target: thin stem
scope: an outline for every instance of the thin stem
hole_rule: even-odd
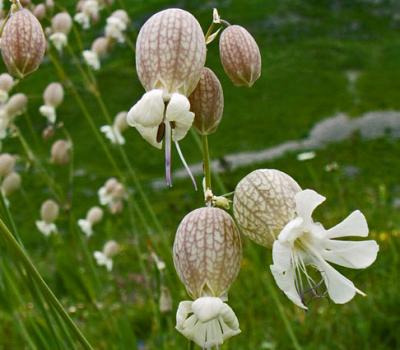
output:
[[[4,223],[2,219],[0,219],[0,230],[6,240],[10,245],[15,252],[20,258],[24,264],[29,273],[36,282],[41,291],[45,298],[47,300],[54,306],[60,316],[66,323],[82,345],[84,349],[89,350],[94,350],[88,341],[84,336],[68,314],[65,310],[60,302],[46,283],[24,250]]]
[[[211,176],[210,159],[209,150],[208,139],[207,135],[202,135],[202,144],[203,158],[203,162],[205,181],[205,189],[208,190],[208,189],[212,190],[211,183]]]

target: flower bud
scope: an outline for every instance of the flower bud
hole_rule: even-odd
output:
[[[106,242],[103,248],[103,252],[106,256],[111,258],[112,257],[119,253],[120,249],[120,245],[115,241],[113,240],[109,240],[111,241]]]
[[[5,177],[1,185],[1,187],[3,194],[7,197],[20,188],[21,184],[21,177],[18,173],[14,172],[12,172]]]
[[[242,27],[237,25],[231,25],[222,32],[219,45],[221,61],[226,74],[236,86],[244,86],[251,87],[261,74],[261,55],[257,43],[248,31]]]
[[[48,105],[54,107],[58,107],[62,102],[64,98],[64,91],[63,86],[59,83],[55,82],[57,83],[50,83],[46,88],[43,94],[43,99],[46,105]]]
[[[52,29],[54,33],[62,33],[67,35],[70,31],[72,27],[72,19],[68,12],[60,12],[53,17],[51,21]]]
[[[35,6],[32,13],[33,13],[34,16],[40,21],[44,19],[46,15],[46,6],[43,4],[39,4]]]
[[[42,205],[40,211],[41,217],[44,222],[49,223],[53,223],[57,218],[59,214],[59,207],[57,203],[55,201],[51,200],[46,200]]]
[[[27,106],[28,100],[28,99],[26,95],[22,93],[17,93],[10,97],[10,98],[7,103],[6,107],[8,115],[11,118],[19,115],[25,112]]]
[[[2,177],[6,176],[11,173],[15,165],[16,160],[15,157],[7,153],[4,153],[0,155],[0,177]]]
[[[233,204],[233,208],[234,216],[243,234],[262,246],[270,247],[280,232],[288,222],[295,217],[295,195],[302,190],[297,182],[288,175],[278,170],[270,169],[260,169],[252,172],[242,179],[236,187]]]
[[[186,215],[178,227],[176,234],[173,251],[174,264],[179,277],[184,284],[188,293],[192,298],[196,299],[203,296],[224,297],[232,283],[238,275],[242,253],[241,243],[238,229],[230,215],[221,209],[210,207],[204,207],[193,211]]]
[[[87,214],[87,215],[86,219],[93,225],[101,221],[103,217],[103,211],[100,207],[94,206],[96,207],[92,207]]]
[[[104,37],[100,37],[96,39],[95,39],[91,47],[91,51],[95,52],[98,56],[98,57],[102,57],[106,55],[108,53],[110,46],[110,41],[108,38]]]
[[[200,78],[205,61],[206,55],[206,46],[203,32],[197,20],[189,12],[179,9],[167,9],[153,15],[142,27],[139,33],[136,44],[136,68],[139,79],[146,90],[161,89],[170,94],[176,92],[188,96],[195,88]]]
[[[0,73],[0,90],[7,92],[9,92],[13,86],[14,84],[14,82],[13,77],[6,73],[2,73],[1,75]]]
[[[29,11],[25,9],[19,9],[12,14],[6,23],[3,31],[0,44],[3,60],[10,74],[14,75],[20,79],[36,70],[42,61],[46,48],[46,40],[41,25],[35,16]]]
[[[62,165],[64,165],[68,163],[70,159],[70,155],[69,154],[71,146],[70,142],[69,142],[65,140],[56,140],[58,141],[54,142],[51,148],[51,162],[55,164]]]
[[[222,118],[224,104],[224,100],[222,87],[217,77],[210,68],[204,67],[200,80],[195,89],[192,93],[189,98],[191,110],[195,115],[194,122],[194,126],[201,135],[208,135],[215,132]]]

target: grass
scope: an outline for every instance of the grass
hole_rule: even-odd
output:
[[[35,225],[41,203],[51,195],[46,179],[37,167],[29,162],[16,137],[3,142],[3,150],[20,155],[18,167],[23,179],[22,191],[10,198],[10,210],[24,245],[38,269],[95,349],[140,349],[144,343],[151,349],[180,349],[187,346],[187,341],[174,330],[176,308],[179,301],[188,298],[173,269],[170,250],[163,244],[165,239],[171,247],[177,225],[185,214],[202,205],[202,194],[193,191],[189,180],[176,181],[172,190],[153,190],[150,185],[152,180],[163,176],[163,153],[150,147],[132,128],[126,132],[128,157],[134,166],[163,228],[163,232],[156,231],[147,213],[143,210],[151,229],[147,230],[137,216],[126,210],[119,217],[108,214],[87,242],[75,224],[97,200],[97,190],[108,177],[117,175],[109,164],[70,92],[69,92],[57,113],[74,140],[74,198],[72,211],[63,210],[59,221],[60,235],[46,239],[37,232]],[[262,76],[252,89],[234,88],[222,72],[216,42],[210,46],[206,64],[220,76],[225,96],[224,118],[218,132],[209,138],[212,158],[220,158],[229,153],[267,148],[288,140],[304,138],[315,123],[340,111],[356,117],[367,111],[400,109],[400,53],[399,22],[392,14],[398,10],[394,2],[282,1],[217,2],[221,15],[231,22],[245,26],[254,34],[262,51],[263,63]],[[268,272],[271,253],[244,238],[244,258],[241,273],[231,289],[229,302],[240,320],[242,334],[227,342],[222,349],[291,349],[293,345],[271,291],[277,293],[283,311],[302,349],[394,349],[400,347],[399,324],[399,210],[392,205],[400,193],[399,140],[386,138],[366,141],[356,135],[351,139],[319,150],[315,159],[308,162],[297,162],[295,154],[289,154],[277,160],[220,174],[227,192],[233,190],[240,179],[255,168],[278,168],[293,176],[305,188],[313,188],[329,198],[316,214],[326,227],[332,226],[357,207],[366,214],[373,237],[380,242],[381,249],[377,262],[366,271],[344,271],[367,296],[357,298],[345,305],[334,305],[325,299],[313,300],[309,313],[301,312],[281,294]],[[0,260],[3,272],[0,276],[0,349],[79,349],[79,345],[59,318],[38,294],[36,288],[9,250],[2,244]],[[132,51],[124,46],[116,48],[96,76],[106,105],[112,114],[129,109],[144,92],[135,74]],[[46,124],[37,111],[41,103],[41,93],[49,82],[59,80],[51,61],[45,61],[37,72],[20,83],[16,90],[28,93],[29,113],[38,137]],[[51,142],[40,140],[36,145],[23,116],[16,122],[44,166],[60,187],[64,199],[68,189],[68,168],[56,167],[48,162]],[[145,19],[154,12],[166,7],[183,5],[164,1],[139,2],[124,0],[134,22],[129,35],[133,38]],[[62,66],[77,87],[98,127],[106,123],[95,100],[84,88],[75,66],[66,52],[61,58]],[[94,265],[88,254],[100,249],[107,239],[115,239],[123,245],[123,252],[115,258],[115,268],[111,274]],[[212,4],[191,0],[184,5],[198,17],[204,30],[209,25]],[[166,283],[173,295],[173,312],[161,315],[157,310],[160,283]],[[189,163],[201,161],[201,153],[189,135],[181,145]],[[357,103],[349,90],[346,75],[347,70],[360,71],[360,77],[356,84]],[[166,273],[161,277],[149,255],[154,249],[167,263]],[[86,45],[103,30],[104,17],[100,24],[82,37]],[[111,152],[120,168],[127,170],[116,148]],[[323,167],[332,162],[340,164],[337,172],[326,172]],[[133,192],[138,207],[143,208],[143,203],[138,193]],[[354,176],[347,175],[349,166],[359,170]],[[64,137],[60,129],[53,140]],[[174,153],[174,167],[180,165]]]

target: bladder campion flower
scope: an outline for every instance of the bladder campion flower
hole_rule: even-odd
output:
[[[193,211],[184,217],[177,230],[173,250],[175,268],[188,293],[195,301],[182,301],[179,305],[176,318],[177,322],[176,327],[183,335],[205,349],[221,345],[224,341],[240,332],[238,320],[234,312],[226,303],[230,286],[237,276],[239,271],[242,253],[241,243],[238,230],[231,216],[221,209],[210,207],[204,207]]]
[[[111,271],[113,267],[113,262],[112,258],[117,254],[119,253],[121,249],[119,245],[116,241],[112,240],[106,242],[104,246],[102,251],[95,251],[93,255],[96,261],[99,266],[105,266],[109,272],[110,271]]]
[[[40,113],[47,118],[48,122],[52,124],[56,123],[56,108],[63,102],[64,96],[64,91],[63,86],[59,83],[55,82],[49,84],[44,91],[43,96],[44,104],[39,109]]]
[[[138,77],[147,92],[143,96],[130,110],[127,117],[128,124],[136,128],[145,140],[155,147],[161,149],[164,143],[166,159],[166,178],[168,186],[172,186],[171,173],[171,142],[175,143],[184,165],[188,169],[179,147],[178,142],[184,138],[192,125],[195,116],[190,110],[190,104],[187,97],[192,93],[201,77],[206,57],[205,39],[200,26],[196,19],[188,12],[178,9],[168,9],[155,14],[144,24],[139,33],[136,45],[136,65]]]
[[[35,16],[28,10],[21,8],[16,8],[7,21],[3,29],[0,44],[3,60],[10,74],[15,76],[21,78],[35,71],[42,62],[46,47],[46,40],[41,25]]]
[[[106,37],[99,37],[92,43],[91,48],[90,50],[84,50],[82,54],[85,61],[88,66],[95,70],[99,70],[101,65],[100,60],[103,57],[107,54],[110,48],[110,39]]]
[[[97,0],[85,0],[79,2],[79,12],[75,13],[74,20],[81,25],[83,29],[90,29],[91,19],[95,19],[98,17],[100,8],[98,3]]]
[[[238,25],[230,25],[222,32],[219,45],[221,62],[226,73],[233,83],[238,86],[246,86],[251,87],[261,74],[261,58],[260,51],[256,42],[249,32],[244,28]]]
[[[53,143],[53,144],[51,148],[51,161],[53,164],[62,165],[68,164],[70,160],[70,154],[71,146],[72,146],[70,142],[66,140],[58,140]]]
[[[81,229],[85,234],[88,237],[92,236],[93,232],[93,226],[101,221],[103,217],[103,210],[99,207],[95,206],[90,209],[87,214],[85,219],[80,219],[78,220],[78,224]]]
[[[126,11],[120,9],[113,12],[107,19],[107,23],[105,29],[105,36],[110,39],[114,40],[120,43],[125,43],[125,38],[124,34],[128,27],[129,23],[129,17]]]
[[[52,33],[49,37],[50,42],[52,43],[58,52],[62,52],[63,48],[67,45],[68,41],[68,35],[72,27],[72,19],[68,12],[60,12],[53,17],[51,21],[51,27]]]
[[[6,73],[2,73],[0,76],[0,103],[4,103],[8,100],[10,91],[14,85],[14,80],[11,75],[10,75]]]
[[[122,134],[128,127],[127,120],[126,122],[127,112],[124,111],[117,114],[114,120],[113,125],[105,125],[100,128],[101,132],[105,134],[106,138],[110,140],[111,143],[116,144],[121,144],[119,145],[125,144],[125,139]]]
[[[98,192],[99,200],[100,204],[107,206],[112,214],[116,214],[122,211],[123,207],[123,201],[126,196],[126,191],[124,186],[114,178],[111,178],[106,181],[105,185],[100,188]]]
[[[8,197],[17,190],[21,187],[21,181],[22,183],[21,177],[18,173],[14,172],[11,172],[6,176],[2,182],[1,187],[2,192],[6,198],[7,197]]]
[[[58,218],[59,212],[59,206],[55,201],[51,200],[46,200],[42,205],[40,210],[41,220],[36,221],[36,225],[38,229],[43,235],[48,236],[53,233],[57,233],[57,227],[54,222]]]
[[[341,266],[358,269],[367,267],[375,261],[379,248],[375,241],[342,241],[335,238],[353,236],[366,237],[368,233],[368,226],[364,216],[359,210],[355,211],[339,224],[329,229],[325,229],[322,224],[313,221],[311,215],[315,208],[326,199],[311,189],[301,190],[295,181],[286,174],[275,170],[264,169],[254,171],[241,180],[235,191],[234,204],[234,210],[235,218],[245,234],[258,243],[268,247],[272,246],[273,264],[270,268],[278,286],[286,294],[289,299],[302,308],[307,309],[304,299],[305,293],[309,291],[317,292],[319,285],[311,276],[310,267],[319,271],[326,286],[329,297],[336,303],[341,304],[350,301],[356,293],[364,295],[354,284],[331,266],[328,262]]]
[[[6,176],[12,172],[14,168],[16,162],[16,158],[13,156],[7,153],[4,153],[0,155],[0,178],[2,178]]]

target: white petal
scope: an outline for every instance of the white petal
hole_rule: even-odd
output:
[[[136,128],[143,138],[153,146],[159,149],[163,148],[162,147],[162,142],[157,142],[157,138],[158,126],[156,127],[151,128],[147,127],[147,128],[137,125]]]
[[[302,217],[306,222],[312,221],[311,217],[313,212],[317,206],[318,206],[327,199],[313,190],[307,189],[297,193],[295,196],[296,205],[296,209],[298,216]]]
[[[175,126],[172,131],[172,137],[173,141],[179,141],[185,137],[188,131],[191,127],[193,123],[194,117],[194,113],[190,112],[190,104],[188,99],[183,95],[177,93],[173,93],[171,97],[170,101],[167,106],[166,113],[166,120],[170,122],[174,122]]]
[[[366,295],[354,286],[353,282],[348,279],[336,270],[322,259],[316,259],[314,262],[320,271],[325,282],[328,292],[329,296],[335,303],[339,304],[343,304],[349,301],[354,297],[357,292],[362,295]]]
[[[359,210],[355,210],[357,211],[352,212],[348,217],[338,224],[327,231],[327,237],[330,238],[353,236],[367,237],[369,231],[367,222],[365,217]]]
[[[294,304],[304,309],[308,309],[303,303],[300,296],[297,291],[295,284],[295,272],[293,268],[287,270],[283,269],[279,266],[275,265],[270,265],[270,269],[276,282],[278,286]]]
[[[365,268],[371,265],[376,259],[379,247],[375,240],[361,241],[350,241],[328,240],[324,245],[325,250],[322,253],[323,258],[332,263],[346,267],[358,269]]]
[[[289,245],[285,244],[278,240],[277,240],[273,243],[272,252],[273,264],[280,267],[282,269],[286,270],[291,268],[291,249]]]
[[[296,218],[292,220],[287,223],[278,236],[278,240],[281,242],[288,242],[293,243],[299,236],[303,234],[304,219],[301,217],[296,217]]]
[[[132,126],[135,127],[139,126],[147,128],[148,127],[158,127],[163,120],[165,106],[163,98],[163,91],[159,89],[154,89],[144,94],[140,100],[131,108],[127,115],[127,123]]]
[[[209,321],[218,317],[222,309],[223,303],[221,299],[213,297],[203,297],[195,300],[192,305],[192,311],[200,321],[204,323]]]
[[[78,222],[78,224],[83,233],[88,237],[89,237],[93,234],[92,223],[85,219],[79,219]]]

